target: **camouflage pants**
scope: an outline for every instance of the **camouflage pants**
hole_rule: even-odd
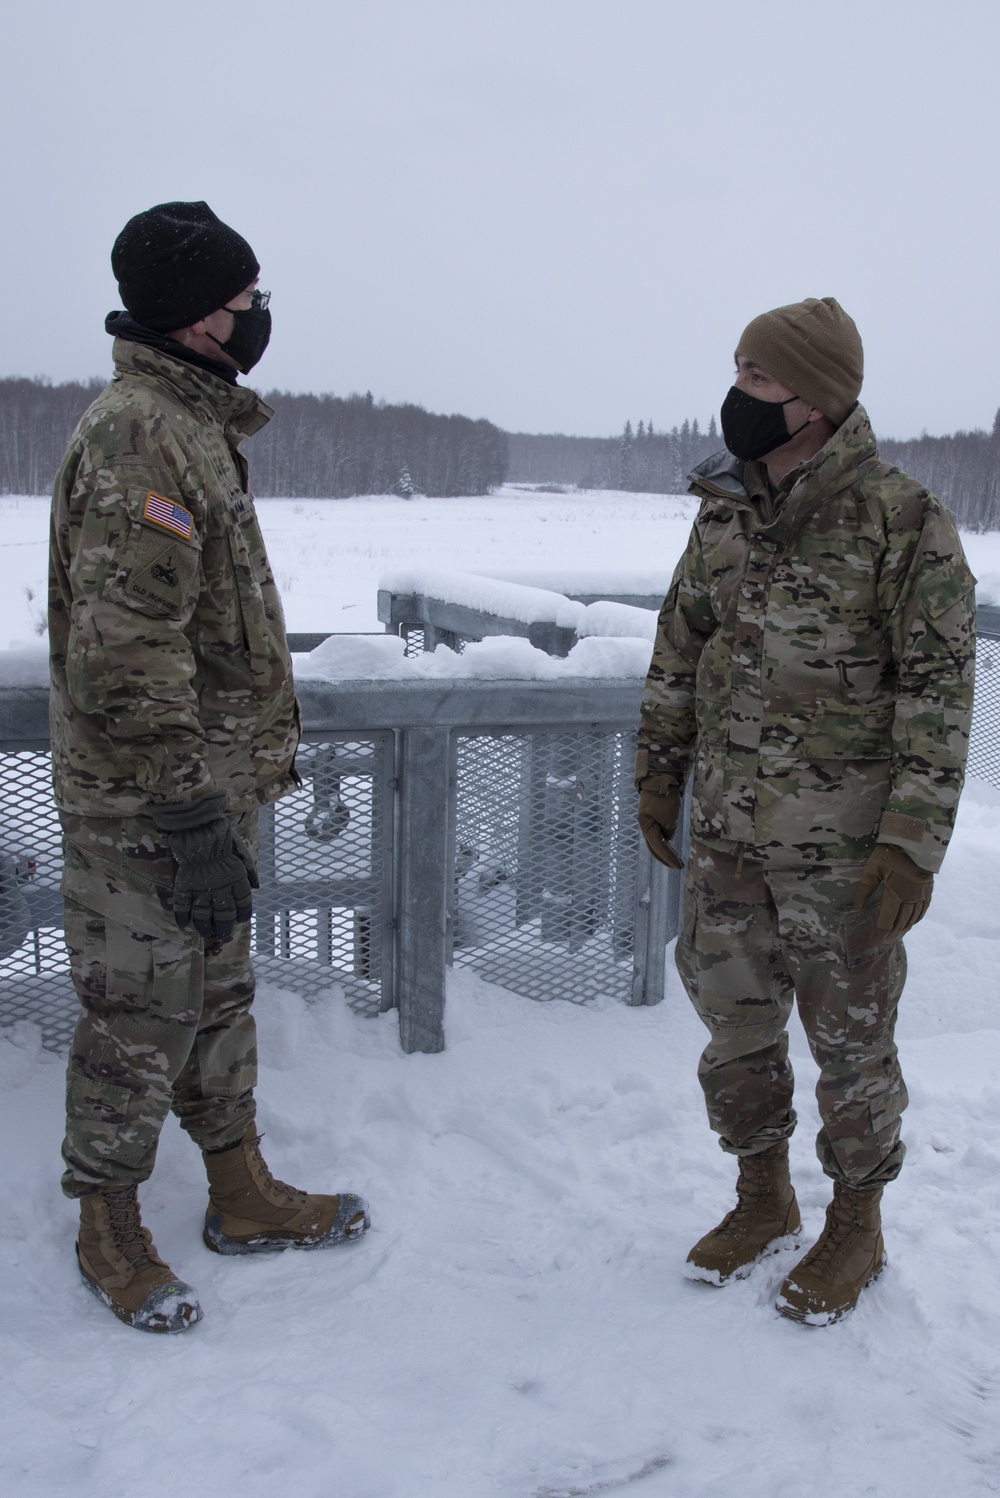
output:
[[[141,1182],[152,1172],[160,1129],[170,1109],[201,1148],[222,1148],[240,1139],[255,1114],[256,1051],[249,925],[237,926],[234,938],[222,946],[177,927],[170,906],[173,866],[165,836],[147,819],[82,818],[63,814],[66,860],[63,879],[66,938],[74,984],[83,1009],[72,1043],[68,1067],[63,1189],[72,1198],[90,1193],[108,1181]],[[233,818],[242,836],[256,849],[257,813]]]
[[[816,1092],[822,1123],[816,1148],[825,1173],[850,1186],[876,1186],[895,1178],[901,1166],[900,1116],[908,1101],[892,1036],[905,974],[903,943],[887,946],[876,930],[878,895],[859,913],[852,908],[862,863],[840,863],[808,867],[782,865],[781,858],[743,859],[696,842],[692,847],[686,886],[684,927],[676,949],[677,966],[688,993],[711,1036],[698,1068],[711,1124],[726,1151],[749,1155],[790,1136],[794,1128],[793,1085],[786,1027],[794,997],[820,1075]]]

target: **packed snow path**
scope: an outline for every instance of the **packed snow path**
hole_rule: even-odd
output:
[[[355,1017],[336,992],[312,1005],[274,988],[260,992],[260,1122],[274,1172],[313,1189],[359,1188],[372,1200],[374,1228],[360,1246],[226,1261],[201,1245],[205,1181],[194,1146],[169,1122],[143,1208],[162,1254],[199,1290],[207,1319],[184,1337],[156,1338],[122,1327],[82,1287],[72,1254],[76,1211],[58,1192],[63,1070],[27,1025],[0,1040],[0,1377],[0,1485],[13,1498],[273,1498],[277,1489],[300,1498],[557,1498],[618,1492],[662,1498],[957,1498],[1000,1491],[1000,914],[1000,794],[971,782],[929,916],[913,933],[898,1037],[912,1104],[903,1121],[910,1154],[884,1204],[889,1267],[852,1316],[832,1329],[801,1328],[778,1319],[770,1303],[792,1254],[764,1261],[746,1281],[718,1291],[683,1280],[679,1268],[690,1244],[731,1205],[734,1168],[709,1135],[694,1066],[705,1037],[673,974],[660,1007],[539,1005],[457,974],[449,996],[447,1052],[402,1057],[393,1016]],[[331,627],[331,599],[375,600],[370,575],[420,554],[414,529],[430,525],[440,565],[497,564],[504,507],[492,501],[304,503],[297,548],[289,501],[272,551],[303,574],[290,591],[292,629]],[[625,495],[620,508],[589,498],[574,521],[568,499],[516,499],[518,563],[589,565],[646,562],[653,533],[676,554],[689,522],[683,501]],[[0,501],[9,523],[2,638],[25,638],[44,503]],[[829,1190],[812,1152],[814,1070],[798,1027],[793,1034],[800,1127],[792,1145],[807,1242],[819,1229]],[[973,568],[1000,574],[1000,537],[982,537]],[[377,556],[362,556],[365,527]]]

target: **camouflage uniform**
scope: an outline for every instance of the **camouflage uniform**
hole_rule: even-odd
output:
[[[54,790],[65,834],[66,933],[73,976],[84,1010],[72,1045],[68,1076],[64,1190],[77,1197],[109,1181],[142,1181],[152,1169],[159,1129],[169,1106],[201,1146],[222,1147],[240,1139],[254,1113],[255,1053],[248,926],[221,948],[177,927],[169,905],[174,871],[165,836],[142,811],[150,803],[180,802],[225,789],[229,814],[245,838],[255,842],[257,809],[294,787],[298,718],[282,614],[237,444],[266,423],[271,413],[254,393],[139,343],[115,341],[115,378],[81,420],[55,483],[50,563],[51,727]]]
[[[901,943],[888,947],[873,925],[879,896],[857,915],[851,908],[861,870],[877,841],[897,844],[926,870],[937,871],[947,847],[963,782],[971,714],[974,654],[973,580],[947,509],[916,482],[880,460],[866,414],[859,405],[818,454],[788,475],[773,495],[761,465],[721,456],[695,470],[691,489],[703,502],[662,609],[643,704],[637,776],[668,775],[682,785],[693,767],[692,847],[677,964],[690,996],[712,1035],[699,1069],[712,1124],[731,1153],[755,1154],[794,1128],[785,1024],[794,992],[821,1075],[818,1092],[823,1123],[817,1147],[826,1172],[850,1186],[891,1180],[903,1161],[898,1118],[907,1101],[891,1037],[906,965]]]

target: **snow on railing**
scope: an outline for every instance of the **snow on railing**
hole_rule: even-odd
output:
[[[458,650],[469,641],[480,641],[490,636],[522,636],[552,656],[567,656],[576,641],[591,637],[605,636],[653,641],[656,612],[640,605],[650,602],[649,595],[630,591],[622,598],[611,598],[605,590],[596,597],[584,592],[587,601],[545,588],[486,575],[418,568],[392,571],[381,577],[378,595],[378,616],[388,630],[404,638],[412,652],[412,639],[419,634],[422,649],[433,650],[441,643]],[[576,581],[593,584],[598,574],[575,574]],[[627,588],[650,579],[632,577],[625,579]],[[652,595],[657,609],[663,595]]]
[[[565,657],[554,657],[522,637],[500,635],[469,642],[461,653],[446,648],[408,656],[406,640],[395,635],[367,636],[331,635],[312,652],[294,657],[296,681],[396,680],[407,681],[442,679],[465,680],[550,681],[603,678],[643,678],[649,666],[650,646],[648,639],[624,637],[589,637],[578,640]]]
[[[379,590],[402,596],[419,597],[457,605],[525,624],[554,621],[570,601],[563,593],[463,571],[419,567],[389,570],[379,581]],[[578,604],[566,621],[569,625],[583,610]]]
[[[643,639],[651,643],[655,640],[658,613],[654,609],[641,608],[610,600],[603,600],[587,605],[575,628],[579,637],[609,637]]]
[[[572,600],[587,604],[604,600],[613,600],[636,607],[658,610],[670,584],[673,564],[666,567],[656,566],[646,569],[618,569],[563,567],[527,570],[511,569],[497,571],[487,568],[482,576],[557,592]]]

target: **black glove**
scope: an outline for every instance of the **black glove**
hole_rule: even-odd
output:
[[[166,832],[176,868],[172,904],[177,925],[183,929],[193,922],[196,931],[205,938],[215,937],[221,944],[231,939],[237,923],[248,923],[252,914],[251,888],[260,887],[250,850],[234,831],[225,813],[226,793],[215,791],[192,802],[147,806],[147,813],[159,829]]]
[[[674,834],[680,814],[681,790],[667,775],[648,775],[639,782],[639,801],[637,819],[644,838],[652,855],[669,869],[683,869],[683,861],[670,845],[670,839]]]

